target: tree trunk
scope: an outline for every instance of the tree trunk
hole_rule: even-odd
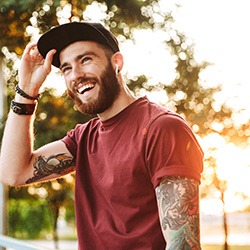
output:
[[[58,223],[59,212],[60,206],[54,206],[53,209],[54,218],[53,231],[53,239],[55,247],[55,249],[59,249],[58,242],[59,240],[57,227]]]
[[[229,249],[228,246],[228,229],[227,218],[227,214],[225,208],[224,193],[224,191],[222,191],[221,194],[221,196],[223,204],[223,220],[224,234],[225,238],[224,243],[224,250],[228,250]]]

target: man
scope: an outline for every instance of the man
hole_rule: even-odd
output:
[[[19,82],[16,88],[16,95],[9,114],[2,143],[0,163],[0,177],[2,182],[12,186],[19,186],[60,177],[73,171],[76,171],[75,204],[79,249],[99,250],[104,249],[121,250],[200,249],[199,216],[199,184],[202,167],[203,153],[194,135],[185,121],[176,114],[150,102],[146,97],[136,99],[124,84],[121,73],[124,63],[116,38],[99,23],[79,23],[75,22],[59,26],[42,35],[37,44],[28,44],[24,52],[19,71]],[[97,114],[97,117],[85,124],[79,124],[60,140],[33,151],[33,129],[34,114],[40,89],[51,69],[52,64],[62,71],[69,95],[75,102],[80,112],[88,114]]]

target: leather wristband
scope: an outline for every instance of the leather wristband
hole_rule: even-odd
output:
[[[36,109],[37,103],[33,104],[30,104],[18,103],[13,100],[11,102],[11,108],[13,112],[19,115],[32,115]]]
[[[38,100],[40,96],[40,94],[39,94],[35,97],[30,96],[27,94],[21,89],[20,88],[18,85],[18,83],[15,87],[15,89],[16,93],[17,93],[23,97],[30,100]]]

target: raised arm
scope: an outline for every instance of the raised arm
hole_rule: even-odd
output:
[[[157,200],[158,204],[160,220],[161,225],[163,234],[167,244],[166,250],[186,249],[201,250],[200,241],[199,202],[199,183],[195,180],[184,177],[173,176],[164,178],[160,184],[156,189]]]
[[[31,114],[33,109],[37,105],[36,101],[23,96],[17,93],[15,97],[15,101],[18,106],[29,107],[29,114],[18,114],[19,107],[17,107],[16,112],[10,111],[8,115],[1,147],[0,158],[0,181],[12,186],[17,186],[44,180],[56,177],[69,171],[69,170],[73,170],[74,160],[72,156],[66,148],[63,142],[59,141],[47,145],[36,151],[33,150],[33,143],[34,139],[33,130],[33,122],[36,114]],[[39,54],[35,43],[27,45],[23,55],[19,70],[19,81],[18,85],[20,89],[28,95],[32,97],[38,96],[40,88],[51,70],[51,63],[55,50],[50,51],[45,59]]]

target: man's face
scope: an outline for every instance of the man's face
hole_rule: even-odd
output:
[[[110,108],[120,93],[120,85],[117,80],[115,71],[111,63],[110,59],[108,59],[102,47],[95,42],[82,41],[71,44],[60,53],[61,70],[64,76],[68,91],[69,96],[73,99],[79,111],[83,113],[93,115],[102,113]]]

